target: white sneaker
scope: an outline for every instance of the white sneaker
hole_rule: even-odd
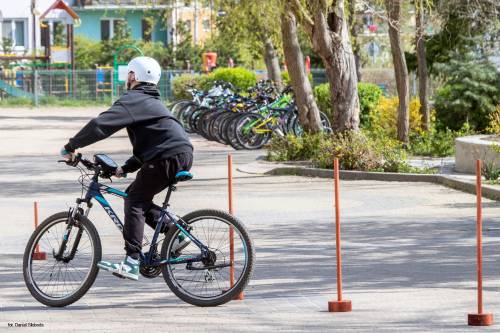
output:
[[[114,275],[118,277],[131,279],[137,281],[139,277],[139,264],[138,260],[136,260],[128,256],[127,255],[122,263],[116,264],[104,261],[98,262],[97,266],[102,269],[110,272]]]
[[[174,241],[171,252],[174,256],[178,256],[184,248],[185,249],[191,242],[190,238],[187,237],[180,233]]]

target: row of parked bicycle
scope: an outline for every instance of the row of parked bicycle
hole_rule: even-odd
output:
[[[244,95],[230,83],[222,81],[216,81],[208,91],[200,91],[193,88],[188,89],[193,99],[178,100],[171,104],[169,108],[189,133],[197,133],[207,139],[229,145],[236,149],[259,149],[269,141],[273,134],[283,136],[290,133],[300,137],[303,131],[298,119],[298,113],[295,103],[292,89],[288,87],[279,92],[271,81],[260,81]],[[325,114],[321,113],[321,119],[324,130],[330,132],[331,128],[328,118]]]

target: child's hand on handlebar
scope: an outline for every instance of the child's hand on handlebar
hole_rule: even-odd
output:
[[[126,177],[126,173],[123,171],[122,167],[118,167],[115,172],[115,176],[118,178]]]
[[[63,147],[60,151],[60,155],[68,162],[72,162],[74,161],[76,157],[76,153],[75,152],[71,152],[67,150]]]

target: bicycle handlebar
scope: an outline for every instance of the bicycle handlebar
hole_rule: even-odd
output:
[[[83,157],[81,153],[77,153],[79,154],[76,154],[74,160],[58,160],[58,163],[66,163],[67,165],[75,167],[81,162],[87,169],[91,170],[95,170],[95,168],[97,165],[89,160]]]
[[[87,169],[95,172],[94,176],[96,181],[98,177],[112,180],[111,177],[114,176],[120,179],[120,177],[116,175],[114,171],[104,168],[99,163],[91,161],[83,157],[81,153],[77,153],[73,161],[65,160],[58,160],[59,163],[65,163],[70,166],[77,167],[78,163],[82,163]],[[128,174],[122,173],[121,177],[126,178]]]

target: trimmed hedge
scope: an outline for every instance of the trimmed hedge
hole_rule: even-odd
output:
[[[175,100],[182,99],[191,99],[191,94],[187,91],[191,86],[199,90],[209,89],[213,80],[209,75],[191,74],[182,74],[184,75],[176,76],[172,81],[173,95]]]
[[[243,68],[220,68],[207,75],[205,74],[185,74],[175,77],[172,82],[174,99],[190,99],[191,96],[187,90],[192,86],[197,89],[202,90],[207,90],[211,88],[213,82],[217,80],[220,81],[225,81],[231,83],[236,87],[242,90],[246,90],[256,84],[257,80],[255,73]]]
[[[242,68],[219,68],[212,72],[209,76],[214,80],[218,80],[225,81],[231,83],[236,87],[240,89],[245,90],[255,85],[257,81],[257,78],[255,73],[249,70]]]

